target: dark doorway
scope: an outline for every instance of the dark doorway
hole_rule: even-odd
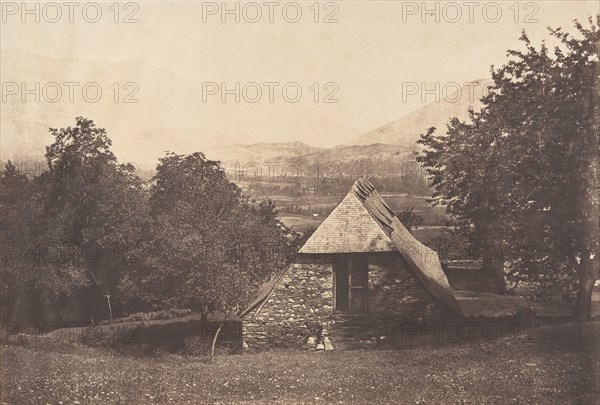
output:
[[[366,313],[368,308],[368,256],[365,254],[348,254],[340,256],[333,264],[334,276],[335,311],[339,312],[358,313]]]

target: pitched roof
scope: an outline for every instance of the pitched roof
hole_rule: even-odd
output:
[[[372,215],[368,212],[356,193],[351,190],[311,236],[298,252],[302,254],[325,253],[375,252],[396,251],[395,246]]]
[[[462,312],[451,289],[436,252],[421,243],[407,230],[370,182],[365,178],[359,178],[355,182],[348,194],[330,215],[300,249],[300,253],[334,253],[357,252],[372,252],[394,250],[400,253],[416,276],[420,280],[435,299],[462,317]],[[381,232],[375,232],[372,228],[372,222],[380,228]],[[355,201],[359,202],[361,206],[356,206]],[[382,233],[388,238],[381,238]],[[366,220],[368,215],[372,221]],[[327,238],[333,239],[328,243]]]

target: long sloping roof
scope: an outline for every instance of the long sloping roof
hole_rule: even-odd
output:
[[[414,273],[432,295],[436,299],[458,315],[464,316],[443,270],[437,253],[421,243],[411,234],[395,215],[394,211],[390,208],[370,182],[364,178],[360,178],[354,183],[351,192],[355,193],[363,204],[365,208],[381,227],[388,236]]]
[[[408,231],[369,181],[364,178],[359,178],[355,182],[348,194],[306,242],[298,253],[305,254],[327,254],[338,253],[398,251],[416,276],[423,284],[434,298],[459,316],[463,315],[441,266],[437,253],[421,243]],[[266,300],[288,270],[286,267],[260,290],[257,298],[239,315],[243,317]]]

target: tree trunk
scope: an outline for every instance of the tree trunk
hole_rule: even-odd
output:
[[[110,298],[110,294],[108,294],[106,295],[105,296],[107,300],[107,301],[109,312],[110,325],[112,326],[113,322],[113,318],[112,309]]]
[[[220,332],[225,321],[221,322],[213,338],[211,348],[210,361],[212,362],[214,358],[214,354],[215,350],[216,342]]]
[[[504,271],[504,254],[496,246],[484,246],[483,259],[483,270],[488,273],[493,284],[493,292],[503,294],[506,290],[506,283]]]
[[[15,303],[13,308],[12,321],[16,323],[19,322],[19,310],[21,299],[21,295],[19,291],[19,287],[16,290],[16,296]]]
[[[583,268],[578,274],[579,286],[572,315],[572,320],[576,322],[586,322],[591,319],[592,295],[595,278],[588,269]],[[584,266],[583,262],[580,266]]]

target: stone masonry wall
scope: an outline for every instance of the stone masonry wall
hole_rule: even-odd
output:
[[[431,298],[424,286],[420,283],[397,255],[376,254],[369,257],[368,301],[369,313],[357,316],[333,312],[333,270],[331,265],[315,264],[294,264],[284,276],[258,314],[255,310],[246,316],[243,322],[244,332],[244,342],[252,349],[279,347],[305,347],[309,337],[318,335],[320,328],[325,327],[335,347],[335,337],[339,336],[338,332],[349,327],[358,322],[362,329],[360,335],[362,339],[366,336],[375,338],[391,334],[400,327],[402,322],[425,320],[432,316],[433,306]]]
[[[310,336],[316,336],[319,326],[331,320],[332,308],[333,274],[331,265],[305,264],[294,264],[282,279],[257,315],[255,310],[246,316],[244,323],[244,342],[251,348],[282,347],[302,347]]]
[[[373,322],[372,329],[373,335],[385,336],[400,328],[402,322],[423,320],[433,317],[434,305],[429,293],[419,280],[415,277],[405,263],[398,257],[388,257],[384,260],[374,260],[370,258],[369,265],[369,291],[368,295],[369,303],[369,317]]]

